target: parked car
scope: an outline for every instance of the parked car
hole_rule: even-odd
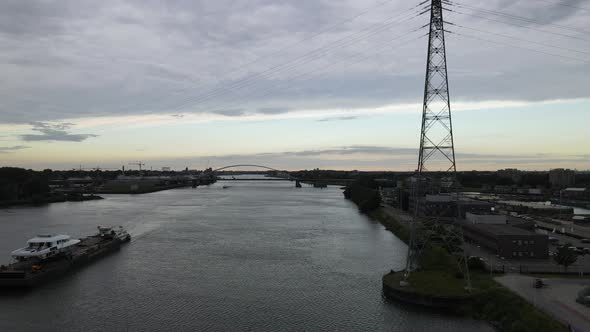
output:
[[[579,241],[582,243],[590,243],[590,239],[586,238],[584,238]]]
[[[542,288],[546,286],[547,286],[542,279],[538,278],[534,280],[533,285],[534,288]]]

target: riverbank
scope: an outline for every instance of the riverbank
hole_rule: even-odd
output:
[[[103,197],[97,195],[91,194],[86,195],[78,194],[54,194],[43,197],[37,197],[29,199],[24,200],[20,200],[0,201],[0,207],[25,206],[32,206],[71,201],[76,202],[86,201],[97,200],[103,199]]]
[[[120,185],[106,186],[102,188],[98,188],[96,192],[103,194],[143,194],[156,192],[173,189],[180,188],[188,187],[191,185],[184,184],[162,185],[139,185]]]
[[[565,326],[494,280],[487,272],[471,271],[472,291],[466,291],[463,277],[453,265],[440,264],[439,268],[420,269],[411,273],[406,286],[400,286],[403,276],[403,272],[392,272],[384,275],[382,280],[385,295],[394,300],[405,303],[449,311],[459,315],[489,322],[500,330],[508,332],[519,332],[524,331],[539,332],[568,331]],[[403,241],[408,243],[410,236],[409,222],[412,218],[400,210],[381,207],[370,212],[368,216],[379,222]]]

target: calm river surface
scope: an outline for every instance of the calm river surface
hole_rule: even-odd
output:
[[[130,231],[134,239],[120,251],[63,278],[29,292],[10,293],[0,290],[0,331],[286,331],[327,331],[338,330],[361,331],[492,331],[484,323],[416,311],[384,300],[381,294],[381,274],[402,267],[407,246],[381,226],[360,215],[353,204],[343,199],[341,190],[336,187],[321,190],[308,187],[297,189],[290,182],[238,182],[222,181],[209,187],[187,188],[142,195],[108,195],[101,201],[58,203],[40,207],[0,209],[0,263],[8,263],[11,250],[23,246],[27,239],[39,233],[65,233],[78,238],[94,233],[97,225],[125,225]]]

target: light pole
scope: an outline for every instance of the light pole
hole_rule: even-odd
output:
[[[561,222],[562,216],[562,195],[563,189],[560,189],[559,192],[559,206],[560,204],[559,211],[559,218]]]

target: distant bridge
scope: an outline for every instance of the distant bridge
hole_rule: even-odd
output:
[[[277,177],[273,178],[262,178],[264,179],[256,178],[252,179],[236,178],[232,178],[230,179],[224,178],[220,180],[227,181],[296,181],[296,187],[300,187],[304,180],[294,177],[288,172],[284,170],[280,170],[270,167],[262,165],[252,164],[236,164],[217,168],[213,170],[214,173],[220,171],[233,168],[244,167],[252,167],[264,169],[270,171],[277,172]],[[323,188],[326,185],[321,184],[317,181],[309,181],[304,181],[314,186]]]
[[[297,187],[301,187],[301,183],[305,183],[313,186],[318,188],[322,188],[327,187],[328,184],[339,185],[345,185],[349,180],[329,179],[303,179],[297,178],[293,176],[288,172],[284,170],[280,170],[270,167],[262,165],[252,164],[235,164],[237,165],[232,165],[220,167],[212,170],[214,173],[220,171],[233,168],[246,167],[252,167],[259,168],[271,171],[277,172],[277,177],[273,178],[253,178],[248,179],[242,178],[229,178],[231,179],[224,178],[220,180],[227,181],[295,181]]]
[[[231,168],[246,167],[253,167],[266,169],[271,171],[282,172],[288,174],[286,171],[282,170],[275,169],[267,166],[251,164],[239,164],[235,165],[231,165],[218,168],[213,170],[213,172],[215,172]]]
[[[214,173],[224,170],[233,168],[246,167],[252,167],[264,169],[268,171],[272,171],[277,173],[276,176],[278,177],[268,178],[252,178],[248,179],[244,178],[220,178],[220,180],[229,181],[297,181],[299,187],[300,180],[291,176],[288,172],[283,170],[279,170],[274,168],[262,165],[252,164],[235,164],[237,165],[232,165],[220,167],[213,170]]]

